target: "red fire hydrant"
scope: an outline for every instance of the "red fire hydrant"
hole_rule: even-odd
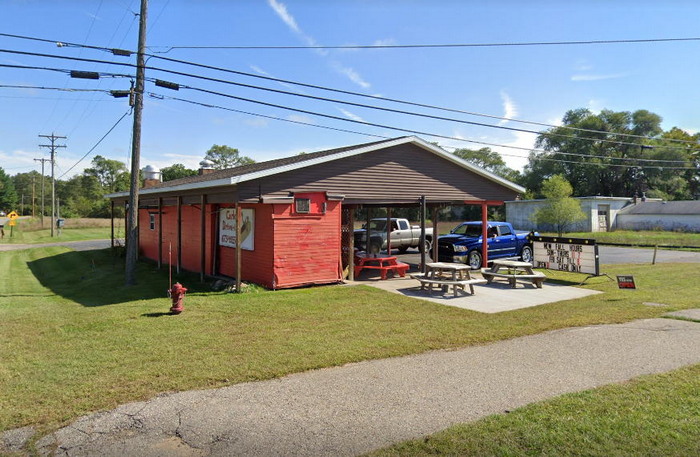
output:
[[[184,296],[188,289],[184,287],[179,283],[175,283],[169,291],[169,294],[172,300],[172,306],[170,310],[172,314],[180,314],[184,310],[183,303]]]

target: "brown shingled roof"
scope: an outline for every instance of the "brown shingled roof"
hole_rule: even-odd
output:
[[[372,146],[387,142],[391,142],[404,137],[398,137],[390,139],[360,144],[327,150],[301,154],[294,156],[249,164],[227,169],[217,170],[201,175],[191,176],[169,181],[163,182],[150,187],[148,189],[163,189],[179,185],[210,181],[244,175],[265,170],[303,162],[359,148]]]

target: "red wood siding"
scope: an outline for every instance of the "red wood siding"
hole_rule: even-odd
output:
[[[241,255],[242,270],[241,279],[259,284],[269,288],[273,288],[273,267],[272,263],[273,253],[273,242],[272,205],[254,204],[256,205],[241,205],[241,208],[253,208],[255,212],[254,233],[254,251],[242,250]],[[219,259],[218,264],[220,274],[232,277],[236,277],[236,249],[219,245],[218,250]],[[235,205],[223,205],[221,207],[232,207]]]
[[[182,262],[181,269],[199,273],[201,262],[200,252],[201,228],[201,213],[199,207],[186,205],[181,207],[182,215]],[[148,210],[141,209],[139,215],[139,243],[141,256],[158,261],[158,228],[159,218],[155,209]],[[163,206],[162,254],[162,261],[163,265],[168,265],[168,252],[169,244],[172,243],[172,262],[175,267],[177,260],[177,206]],[[212,205],[206,205],[206,235],[207,245],[205,274],[212,274],[211,242],[213,242],[213,222]],[[149,211],[156,214],[156,224],[154,230],[150,230],[149,217]]]
[[[294,213],[294,205],[274,205],[274,288],[294,287],[309,284],[320,284],[337,282],[341,279],[339,270],[341,242],[341,204],[336,201],[327,201],[326,206],[326,213],[315,213],[299,215]],[[298,194],[294,197],[312,199],[312,210],[321,208],[321,204],[325,201],[325,194]]]

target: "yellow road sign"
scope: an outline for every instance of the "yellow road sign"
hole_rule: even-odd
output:
[[[12,227],[13,226],[15,226],[16,222],[15,220],[10,220],[8,224],[8,225]]]
[[[15,211],[11,211],[7,216],[9,219],[13,221],[13,220],[18,218],[20,216]]]

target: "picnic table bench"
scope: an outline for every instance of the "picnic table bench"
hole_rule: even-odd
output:
[[[507,279],[511,287],[515,289],[517,280],[529,280],[538,288],[542,288],[542,284],[547,277],[542,273],[534,271],[532,264],[525,262],[506,260],[494,260],[491,268],[481,268],[481,274],[490,285],[494,278],[503,278]]]
[[[360,254],[356,254],[355,259],[354,275],[357,276],[362,272],[360,271],[367,269],[380,270],[381,279],[385,280],[389,271],[399,275],[400,277],[404,277],[410,265],[405,263],[399,262],[395,256]]]
[[[426,285],[430,294],[432,294],[436,286],[444,292],[448,291],[451,286],[454,296],[457,297],[459,289],[466,294],[466,287],[469,286],[469,290],[472,295],[475,293],[473,285],[488,282],[482,279],[471,278],[469,273],[470,267],[464,264],[458,263],[436,262],[426,264],[426,274],[413,274],[411,277],[418,280],[421,285],[421,290],[425,290]]]

